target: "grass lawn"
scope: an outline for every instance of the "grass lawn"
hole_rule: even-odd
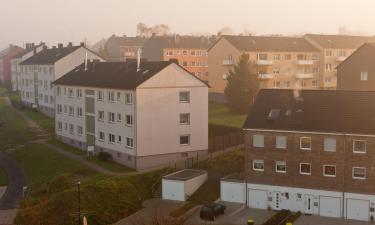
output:
[[[240,128],[242,127],[247,115],[245,114],[239,114],[231,112],[227,106],[226,106],[222,103],[213,102],[209,102],[209,122],[210,124],[221,125],[232,127]]]
[[[39,112],[30,110],[25,111],[25,112],[28,117],[35,122],[41,127],[48,132],[48,134],[54,135],[54,129],[55,125],[54,123],[54,119],[47,116]]]
[[[6,186],[8,182],[8,178],[6,173],[4,169],[0,167],[0,186]]]
[[[35,135],[32,133],[27,124],[19,115],[15,113],[15,111],[5,104],[4,98],[0,97],[0,141],[1,145],[0,146],[0,150],[4,150],[15,146],[21,144],[23,144],[34,139]]]

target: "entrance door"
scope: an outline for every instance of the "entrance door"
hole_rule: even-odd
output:
[[[305,213],[308,214],[313,214],[314,210],[314,206],[313,197],[312,195],[305,195]]]
[[[279,192],[273,192],[272,195],[272,199],[273,209],[275,210],[279,210],[281,209],[280,204],[281,206],[281,193]]]

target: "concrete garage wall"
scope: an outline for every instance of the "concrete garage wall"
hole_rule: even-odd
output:
[[[208,177],[207,173],[205,173],[201,175],[186,181],[185,182],[185,194],[187,197],[188,198],[202,185],[206,182]]]
[[[220,182],[221,200],[226,202],[245,203],[246,201],[246,184],[243,182],[227,181],[223,180]]]
[[[370,219],[372,215],[375,219],[375,212],[371,212],[370,208],[375,208],[375,195],[369,195],[350,193],[345,193],[344,195],[345,199],[344,204],[345,214],[345,218],[349,219],[366,221],[370,220]]]
[[[184,181],[173,180],[169,180],[163,179],[162,182],[162,199],[180,201],[185,201],[185,186]]]

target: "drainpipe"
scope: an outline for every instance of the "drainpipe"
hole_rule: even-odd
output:
[[[342,199],[342,218],[345,219],[345,178],[346,162],[346,156],[345,158],[346,152],[346,136],[344,133],[344,147],[343,145],[344,151],[344,158],[343,163],[344,161],[343,169],[344,167],[343,174],[343,182]]]

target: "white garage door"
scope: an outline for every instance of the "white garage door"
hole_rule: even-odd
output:
[[[337,217],[337,218],[341,217],[341,209],[340,198],[324,196],[320,196],[320,206],[319,210],[320,216],[333,217]]]
[[[231,182],[221,181],[221,199],[222,201],[240,203],[245,203],[245,184],[243,183],[239,183]]]
[[[364,200],[352,199],[347,199],[347,219],[360,220],[364,221],[368,221],[369,219],[369,201]]]
[[[250,189],[249,190],[248,198],[249,206],[250,208],[265,209],[267,209],[267,202],[268,200],[267,195],[267,191],[262,190]]]
[[[162,180],[162,198],[167,200],[184,201],[185,201],[184,186],[184,182],[182,181],[166,180]]]

